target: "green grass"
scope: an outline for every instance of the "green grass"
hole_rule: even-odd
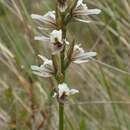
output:
[[[86,63],[79,66],[72,64],[68,70],[66,77],[68,83],[72,86],[80,90],[80,93],[70,99],[70,103],[65,108],[65,121],[66,119],[65,128],[67,130],[130,130],[130,104],[125,103],[130,101],[130,30],[130,0],[86,0],[89,8],[93,7],[100,8],[103,12],[98,16],[94,16],[90,18],[94,20],[94,22],[89,24],[81,23],[71,23],[68,30],[67,34],[70,39],[72,36],[76,36],[76,40],[82,43],[85,50],[93,50],[98,53],[97,58],[90,63]],[[33,37],[37,32],[35,29],[35,25],[30,17],[30,13],[36,13],[43,14],[52,8],[55,9],[55,4],[50,0],[6,0],[0,0],[0,129],[5,130],[12,130],[16,129],[21,130],[32,130],[32,127],[36,127],[40,130],[44,129],[47,130],[58,130],[58,106],[55,99],[50,98],[51,91],[55,85],[55,81],[53,78],[49,79],[38,78],[31,73],[30,65],[35,64],[40,64],[40,61],[36,55],[41,54],[50,57],[48,50],[46,49],[47,45],[45,43],[34,41]],[[110,104],[112,103],[91,103],[94,101],[118,101],[125,102],[120,104],[118,103]]]

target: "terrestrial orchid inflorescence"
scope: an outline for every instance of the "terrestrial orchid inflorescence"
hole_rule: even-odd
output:
[[[102,11],[99,9],[88,9],[88,8],[84,2],[83,4],[83,0],[71,0],[71,5],[68,0],[57,0],[57,8],[59,8],[55,11],[50,11],[44,15],[43,16],[35,14],[31,14],[32,20],[33,19],[40,23],[41,26],[38,26],[38,29],[49,32],[49,35],[44,36],[46,35],[35,36],[35,40],[39,40],[44,42],[48,44],[48,45],[51,49],[51,55],[56,58],[52,58],[52,60],[48,60],[47,58],[40,55],[39,56],[43,61],[43,65],[39,66],[32,65],[31,68],[34,74],[35,74],[42,77],[48,77],[55,76],[60,73],[56,73],[58,72],[63,73],[62,75],[63,77],[66,69],[71,62],[74,63],[78,64],[82,63],[87,62],[93,57],[96,56],[96,52],[85,52],[83,48],[81,48],[81,44],[75,44],[75,40],[74,43],[69,43],[66,39],[66,30],[67,24],[73,20],[77,21],[86,22],[91,22],[86,19],[88,15],[98,14]],[[57,80],[58,86],[58,91],[54,94],[59,98],[61,98],[61,93],[65,93],[66,97],[67,96],[71,94],[67,94],[72,90],[68,88],[66,83],[64,83],[64,79],[62,76],[62,81],[61,82],[58,78]],[[61,76],[57,77],[60,78],[60,77]]]
[[[74,89],[70,89],[66,83],[65,82],[65,72],[68,67],[70,63],[74,63],[79,64],[84,63],[90,61],[92,57],[96,56],[96,52],[85,52],[83,48],[82,49],[81,44],[77,44],[75,43],[75,39],[70,39],[68,43],[68,38],[66,37],[67,29],[67,25],[72,21],[78,21],[87,23],[91,22],[91,21],[87,19],[87,16],[95,14],[98,14],[102,11],[99,9],[88,9],[87,5],[82,1],[84,0],[57,0],[57,7],[55,11],[50,11],[44,15],[43,16],[35,14],[31,15],[32,19],[39,23],[38,29],[41,31],[47,32],[46,35],[41,34],[40,36],[35,36],[34,40],[39,40],[46,43],[50,48],[51,52],[52,60],[48,60],[46,57],[39,55],[39,56],[43,61],[43,65],[39,66],[32,65],[31,68],[34,74],[46,78],[54,76],[57,82],[58,86],[55,92],[53,97],[57,97],[58,101],[62,101],[63,105],[64,104],[64,100],[70,95],[72,95],[79,92],[78,90]]]

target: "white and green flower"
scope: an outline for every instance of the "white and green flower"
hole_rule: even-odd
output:
[[[66,83],[61,83],[63,84],[59,84],[58,87],[58,91],[54,93],[54,96],[52,97],[58,96],[58,98],[63,98],[63,99],[68,96],[73,95],[80,92],[79,91],[79,90],[74,89],[70,89]]]
[[[71,59],[73,63],[79,64],[82,63],[88,62],[92,57],[96,56],[96,52],[85,52],[83,48],[79,47],[82,45],[79,44],[78,46],[78,44],[74,46],[74,48]]]
[[[102,11],[99,9],[88,9],[87,5],[83,3],[83,0],[78,0],[77,4],[73,11],[73,17],[78,21],[89,23],[91,21],[87,20],[86,21],[86,16],[92,15],[96,14],[95,15],[100,13]]]
[[[43,41],[48,43],[52,43],[50,44],[49,45],[51,49],[53,55],[54,54],[63,50],[64,44],[69,44],[67,40],[66,42],[66,39],[62,39],[62,30],[54,30],[49,34],[51,35],[45,36],[43,35],[39,36],[35,36],[35,38],[33,39]]]
[[[45,36],[43,35],[39,36],[35,36],[34,39],[37,40],[43,41],[46,42],[53,43],[51,44],[57,43],[57,42],[62,44],[63,43],[62,38],[62,30],[54,30],[49,34],[51,35]]]
[[[43,30],[47,30],[52,29],[50,30],[55,29],[56,29],[56,20],[55,11],[49,11],[49,12],[42,16],[43,15],[33,14],[31,15],[32,19],[37,20],[35,21],[39,22],[40,26],[37,28]]]
[[[46,57],[39,55],[38,56],[43,60],[43,64],[39,66],[33,65],[31,65],[32,72],[37,75],[42,77],[49,78],[47,77],[52,77],[54,73],[54,70],[52,60],[48,60]]]

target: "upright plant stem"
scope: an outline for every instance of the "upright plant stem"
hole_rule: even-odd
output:
[[[64,130],[64,104],[63,103],[59,103],[59,130]]]

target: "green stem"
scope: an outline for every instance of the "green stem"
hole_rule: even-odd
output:
[[[64,130],[64,104],[60,103],[59,104],[59,130]]]

